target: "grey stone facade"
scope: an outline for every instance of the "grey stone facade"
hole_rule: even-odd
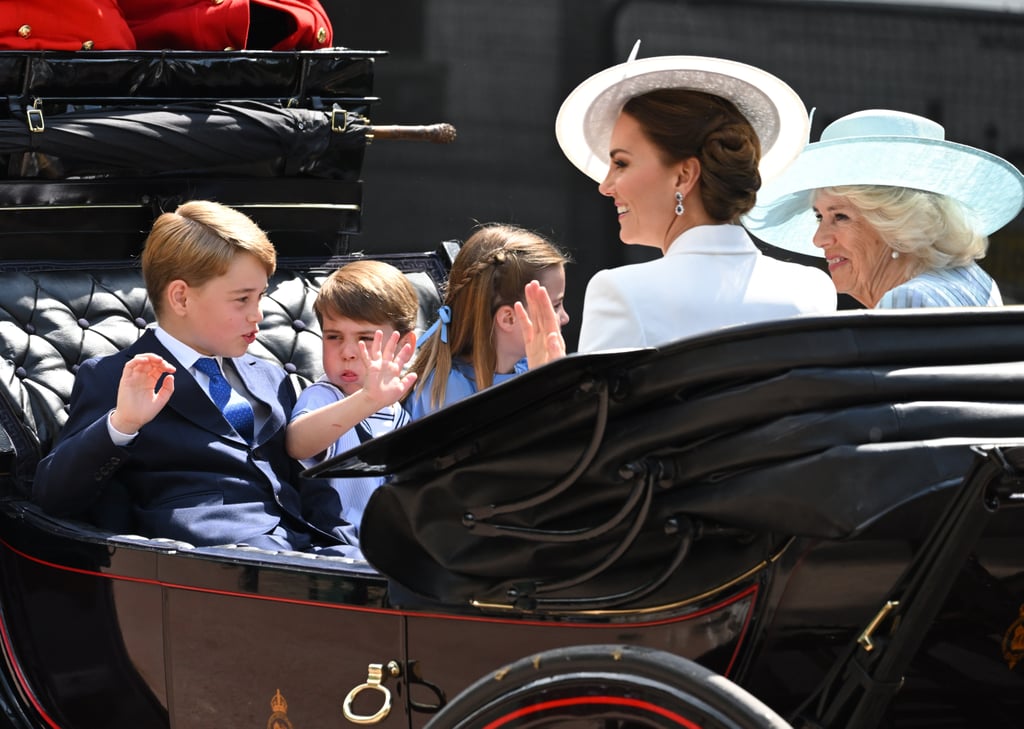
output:
[[[914,4],[731,0],[704,2],[697,0],[392,0],[356,7],[349,1],[326,1],[339,45],[381,48],[392,52],[377,63],[377,91],[382,100],[374,110],[374,122],[414,124],[448,121],[458,128],[458,139],[446,147],[404,142],[379,143],[368,149],[364,171],[364,230],[355,247],[379,249],[428,248],[445,239],[466,237],[476,222],[509,221],[537,229],[568,247],[576,262],[568,271],[567,305],[571,315],[579,316],[586,279],[598,269],[648,257],[654,252],[628,249],[618,242],[614,210],[592,182],[565,161],[554,139],[553,121],[564,95],[591,73],[624,59],[636,38],[642,39],[641,56],[668,54],[716,55],[762,66],[788,81],[815,110],[811,139],[832,119],[862,108],[885,107],[925,114],[945,125],[948,139],[986,148],[1024,166],[1024,14],[938,8]],[[995,236],[985,266],[996,275],[1010,299],[1024,295],[1024,221],[1020,220]],[[573,346],[577,321],[566,332]]]

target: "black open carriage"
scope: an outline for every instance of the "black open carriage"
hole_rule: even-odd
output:
[[[0,725],[25,728],[254,726],[511,727],[777,726],[866,727],[1020,727],[1024,722],[1024,567],[1024,433],[1024,309],[848,313],[729,329],[664,347],[572,356],[498,386],[324,464],[309,475],[370,471],[394,476],[372,499],[362,528],[368,562],[229,546],[200,547],[137,533],[129,510],[112,492],[95,513],[76,520],[50,518],[26,499],[34,468],[61,427],[77,364],[128,345],[153,318],[134,259],[153,215],[191,197],[208,197],[243,208],[267,228],[281,253],[255,352],[286,367],[299,387],[318,374],[320,339],[311,303],[321,278],[354,254],[347,242],[359,229],[360,167],[369,126],[373,52],[336,51],[292,54],[97,54],[85,62],[69,54],[0,54],[8,74],[8,116],[29,128],[29,150],[11,150],[0,210],[0,414],[3,466],[0,512]],[[242,153],[213,170],[161,161],[124,166],[41,147],[38,135],[114,111],[171,113],[202,129],[178,104],[213,112],[258,108],[329,128],[324,144],[308,152]],[[432,320],[455,243],[428,252],[380,255],[408,273],[420,291],[423,327]],[[122,71],[134,98],[117,100],[82,80],[102,64]],[[223,83],[253,77],[261,93]]]

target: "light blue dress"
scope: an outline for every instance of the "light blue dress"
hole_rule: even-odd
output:
[[[469,362],[456,358],[448,378],[445,399],[438,407],[430,404],[430,392],[434,378],[434,372],[427,376],[422,384],[418,383],[412,396],[404,403],[412,420],[416,420],[438,409],[463,399],[477,392],[475,370]],[[512,373],[494,375],[493,384],[497,385],[527,371],[528,367],[527,361],[524,357],[516,363]]]
[[[1001,306],[1003,302],[997,284],[976,262],[965,266],[927,271],[892,289],[883,296],[875,308],[880,309],[972,306]]]
[[[303,517],[313,525],[354,545],[358,545],[360,523],[370,496],[384,481],[382,477],[369,476],[354,478],[325,478],[303,479],[300,492]],[[309,468],[359,445],[365,441],[396,429],[410,421],[408,414],[402,406],[394,405],[382,409],[342,435],[321,454],[299,461],[304,468]],[[344,393],[324,376],[302,391],[292,412],[291,419],[344,399]]]

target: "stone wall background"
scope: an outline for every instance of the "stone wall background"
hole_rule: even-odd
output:
[[[849,112],[876,106],[924,114],[946,125],[947,138],[987,149],[1024,166],[1024,14],[874,3],[741,0],[391,0],[376,3],[323,0],[333,22],[337,45],[390,51],[376,63],[376,91],[381,100],[372,110],[375,124],[453,123],[459,134],[451,146],[389,141],[371,145],[366,154],[363,231],[352,247],[377,250],[429,249],[446,239],[465,239],[477,222],[509,221],[546,233],[568,249],[576,262],[568,270],[567,306],[573,319],[565,334],[573,349],[586,281],[598,269],[653,257],[654,252],[620,245],[612,203],[562,156],[554,137],[554,118],[565,95],[589,74],[625,59],[635,39],[642,38],[641,57],[666,54],[716,55],[761,66],[789,82],[815,111],[811,139],[816,140],[826,123]],[[1020,218],[994,238],[985,264],[1011,298],[1024,298],[1024,222]]]

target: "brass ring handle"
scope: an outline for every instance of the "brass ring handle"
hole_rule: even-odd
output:
[[[391,708],[391,692],[386,686],[382,685],[383,675],[383,664],[369,664],[367,681],[350,690],[343,703],[343,715],[350,722],[362,725],[375,724],[387,717]],[[355,714],[352,710],[351,706],[357,695],[366,690],[375,690],[383,693],[383,701],[381,707],[374,713],[370,715]],[[394,669],[389,663],[389,668],[393,673]]]

